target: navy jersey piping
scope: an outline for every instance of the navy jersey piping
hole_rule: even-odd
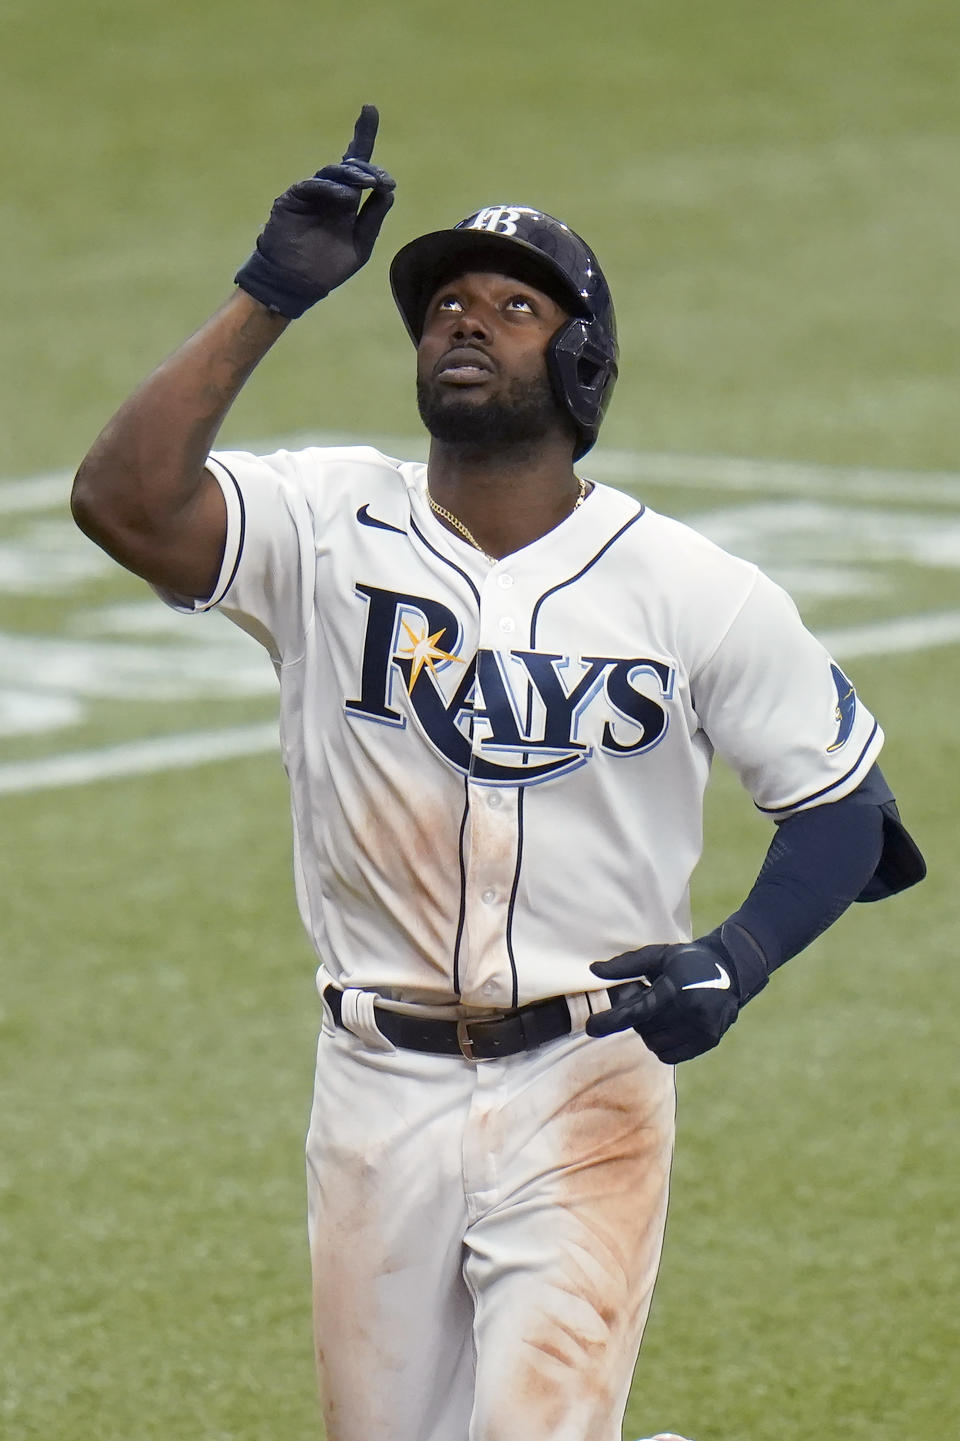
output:
[[[526,787],[520,786],[518,790],[517,825],[517,851],[515,869],[508,908],[506,927],[506,946],[512,974],[511,1008],[516,1008],[518,1004],[519,979],[514,951],[512,930],[516,903],[520,879],[523,850],[523,818]]]
[[[518,834],[516,863],[508,910],[506,929],[506,945],[512,973],[512,1006],[517,1007],[519,983],[513,943],[513,923],[521,873],[523,849],[523,816],[526,787],[520,786],[518,798]],[[537,621],[540,609],[546,599],[561,589],[578,581],[634,523],[644,515],[645,507],[641,505],[640,510],[625,523],[576,574],[552,587],[541,595],[534,606],[531,617],[529,646],[535,650]],[[532,715],[532,694],[527,695],[527,726],[528,732]]]
[[[232,586],[238,570],[244,547],[246,523],[245,514],[245,506],[242,491],[235,476],[223,462],[218,460],[219,464],[229,477],[234,486],[237,495],[240,513],[240,531],[235,561],[228,581],[219,594],[211,598],[207,605],[219,604]]]
[[[856,761],[841,777],[820,789],[787,806],[764,807],[759,805],[755,807],[763,814],[775,814],[785,810],[794,811],[828,794],[846,781],[859,767],[862,763],[865,755],[873,741],[878,729],[878,724],[875,720],[873,728]]]
[[[479,610],[481,600],[479,591],[466,571],[440,552],[426,537],[411,516],[411,529],[427,549],[441,561],[452,569],[466,581],[474,597]]]
[[[464,777],[464,803],[458,839],[458,857],[460,881],[460,898],[458,920],[453,959],[453,987],[459,1001],[461,993],[459,966],[460,950],[462,942],[466,915],[466,875],[464,855],[464,841],[469,810],[469,792],[468,779]]]
[[[517,852],[514,875],[508,908],[505,936],[506,946],[512,974],[511,1006],[515,1008],[518,1004],[519,977],[515,959],[513,940],[513,926],[516,902],[519,886],[523,848],[523,818],[524,804],[527,788],[518,786],[517,837]],[[532,691],[528,689],[526,709],[526,732],[529,736],[532,721],[533,705]],[[533,631],[531,626],[529,646],[533,650]],[[529,753],[524,752],[522,759],[524,765],[527,761]]]
[[[560,590],[579,581],[605,554],[645,512],[645,506],[641,505],[640,510],[625,523],[577,573],[547,590],[538,599],[533,609],[531,621],[531,649],[536,647],[536,628],[540,610],[545,601]]]
[[[468,775],[464,780],[464,807],[459,837],[460,906],[454,954],[454,969],[453,980],[455,992],[459,1000],[460,990],[459,958],[465,925],[466,907],[466,876],[464,858],[464,839],[470,807]],[[478,612],[480,607],[480,594],[469,575],[454,562],[445,556],[429,541],[411,515],[411,529],[426,548],[443,563],[452,569],[465,580],[476,601]]]

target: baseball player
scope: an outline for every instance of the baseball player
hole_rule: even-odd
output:
[[[283,756],[291,787],[298,907],[317,952],[323,1013],[307,1158],[317,1360],[329,1441],[617,1441],[662,1249],[673,1138],[675,1064],[713,1048],[774,971],[858,900],[886,897],[921,878],[924,867],[877,765],[881,728],[781,590],[755,568],[627,495],[583,477],[573,466],[594,444],[618,371],[610,291],[594,255],[569,227],[530,206],[497,204],[403,246],[390,268],[393,293],[416,349],[418,408],[432,439],[426,466],[361,446],[256,455],[210,450],[228,407],[283,330],[366,262],[393,198],[394,180],[371,161],[378,113],[364,106],[346,157],[280,195],[228,302],[124,403],[76,475],[73,513],[92,538],[186,612],[217,607],[266,647],[279,678]],[[764,865],[742,906],[694,939],[687,892],[702,845],[702,797],[716,750],[776,828]]]

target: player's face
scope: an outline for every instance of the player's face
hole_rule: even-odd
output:
[[[493,272],[470,272],[440,287],[429,300],[418,354],[417,389],[421,416],[433,437],[455,443],[511,444],[539,440],[552,430],[569,428],[569,421],[553,394],[547,375],[546,350],[549,341],[568,317],[560,305],[536,287]]]

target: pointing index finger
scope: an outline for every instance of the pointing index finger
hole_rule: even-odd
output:
[[[355,159],[366,162],[370,161],[379,124],[379,115],[377,107],[371,104],[364,104],[356,123],[353,138],[343,158],[344,160]]]

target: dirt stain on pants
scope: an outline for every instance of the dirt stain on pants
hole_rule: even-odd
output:
[[[599,1041],[576,1035],[522,1056],[478,1064],[406,1051],[377,1052],[343,1031],[321,1037],[316,1096],[307,1150],[318,1366],[329,1441],[368,1441],[373,1434],[411,1441],[617,1441],[659,1263],[666,1213],[675,1106],[672,1070],[657,1061],[633,1032]]]

